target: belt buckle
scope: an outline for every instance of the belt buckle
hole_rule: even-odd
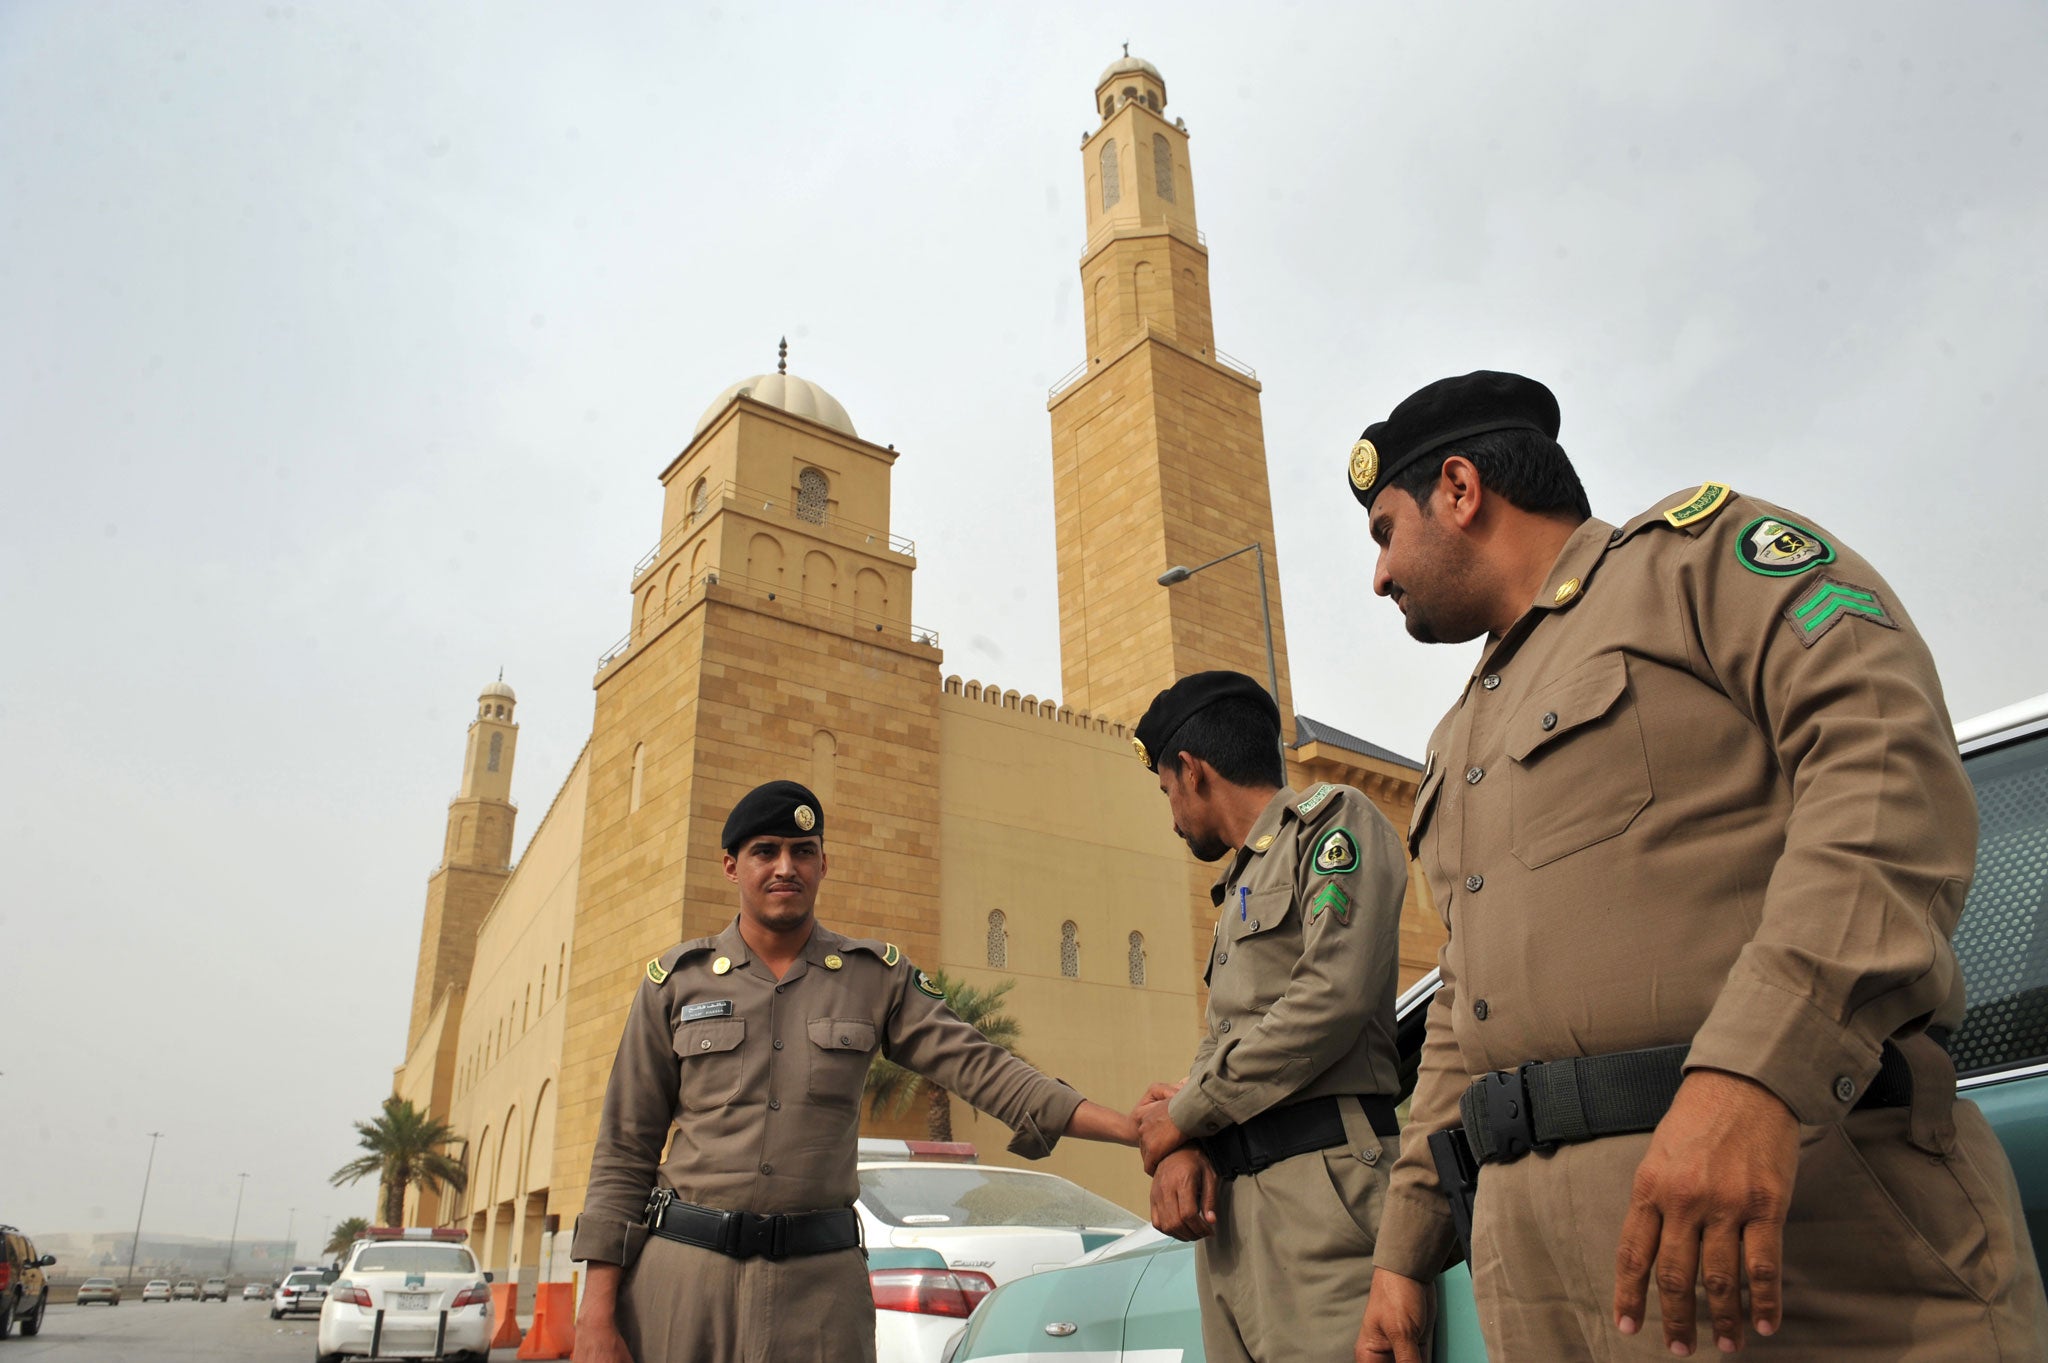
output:
[[[1482,1080],[1483,1111],[1488,1142],[1497,1161],[1511,1161],[1530,1153],[1552,1149],[1554,1144],[1537,1142],[1525,1075],[1530,1066],[1526,1064],[1514,1070],[1489,1072]]]

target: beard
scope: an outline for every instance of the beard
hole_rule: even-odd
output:
[[[1213,862],[1222,858],[1232,850],[1230,844],[1214,834],[1209,834],[1198,837],[1183,835],[1184,839],[1193,855],[1202,862]]]

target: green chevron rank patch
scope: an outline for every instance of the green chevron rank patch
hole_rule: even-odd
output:
[[[1351,902],[1350,898],[1340,885],[1330,881],[1312,898],[1310,908],[1310,922],[1315,921],[1325,909],[1331,910],[1339,923],[1348,925]]]
[[[1854,586],[1836,579],[1824,577],[1808,592],[1794,601],[1784,614],[1803,646],[1810,647],[1842,620],[1855,616],[1890,629],[1899,628],[1874,591]]]

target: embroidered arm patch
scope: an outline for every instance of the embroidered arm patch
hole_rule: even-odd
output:
[[[1335,881],[1327,884],[1311,899],[1309,921],[1314,922],[1326,908],[1331,910],[1339,923],[1348,925],[1351,901],[1347,893]]]
[[[913,979],[916,988],[922,992],[933,998],[943,1000],[945,995],[939,985],[922,969],[914,970]]]
[[[1809,648],[1844,619],[1855,616],[1890,629],[1899,628],[1875,592],[1824,576],[1811,590],[1798,598],[1783,613],[1800,643]]]
[[[660,963],[660,957],[649,960],[646,970],[646,974],[649,981],[658,986],[664,983],[670,972],[663,968]]]
[[[1315,872],[1328,875],[1340,875],[1356,869],[1359,863],[1359,853],[1355,841],[1347,830],[1339,827],[1329,830],[1317,845],[1312,862]]]

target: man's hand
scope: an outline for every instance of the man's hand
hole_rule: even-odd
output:
[[[616,1295],[624,1273],[621,1266],[594,1260],[587,1262],[584,1299],[576,1321],[571,1363],[635,1363],[615,1323]]]
[[[1137,1107],[1141,1108],[1148,1104],[1169,1100],[1185,1087],[1186,1079],[1169,1082],[1155,1082],[1149,1086]],[[1134,1116],[1137,1109],[1133,1109]]]
[[[1434,1293],[1429,1285],[1377,1267],[1371,1279],[1368,1303],[1354,1351],[1355,1363],[1427,1363],[1427,1351],[1434,1310]]]
[[[1704,1283],[1717,1344],[1723,1352],[1738,1352],[1744,1343],[1743,1282],[1747,1279],[1751,1322],[1759,1335],[1773,1335],[1781,1324],[1782,1234],[1797,1170],[1799,1123],[1778,1097],[1748,1078],[1702,1069],[1688,1074],[1635,1174],[1630,1209],[1620,1233],[1613,1312],[1620,1332],[1632,1335],[1643,1327],[1647,1286],[1654,1266],[1666,1345],[1675,1355],[1690,1356],[1695,1342],[1695,1281]]]
[[[1167,1154],[1159,1163],[1151,1187],[1151,1221],[1158,1230],[1179,1240],[1194,1241],[1213,1235],[1216,1222],[1215,1203],[1219,1179],[1213,1167],[1199,1148],[1185,1147]]]
[[[1138,1143],[1145,1171],[1149,1175],[1154,1174],[1162,1158],[1187,1143],[1188,1138],[1177,1127],[1168,1113],[1167,1101],[1153,1100],[1140,1105],[1136,1112]]]

